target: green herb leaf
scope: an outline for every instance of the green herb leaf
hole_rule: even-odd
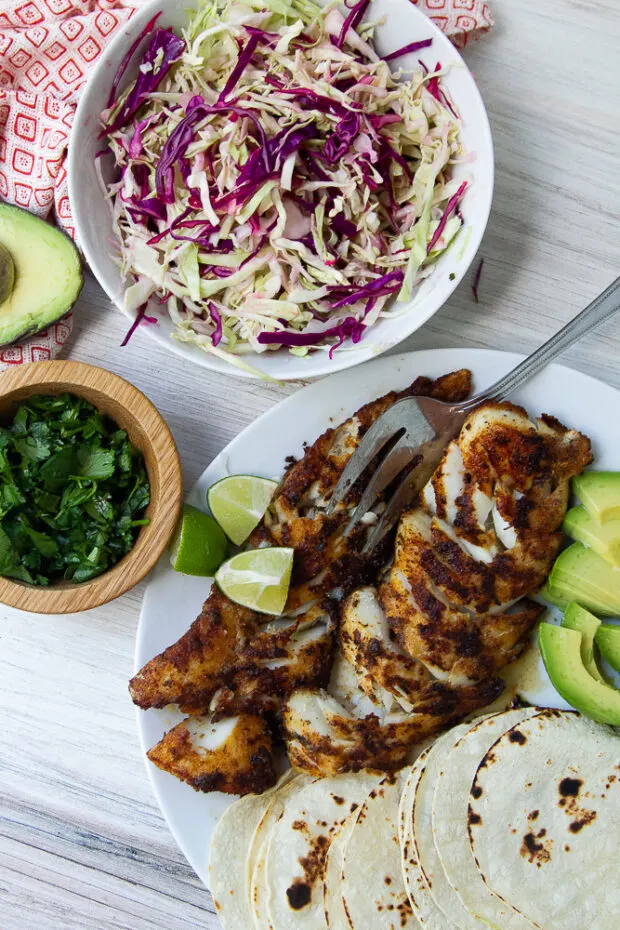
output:
[[[115,463],[115,452],[81,445],[78,450],[78,459],[80,464],[80,468],[79,472],[80,476],[100,479],[109,477],[114,473]]]
[[[44,440],[35,438],[35,436],[31,435],[20,438],[15,438],[13,442],[14,447],[20,454],[24,462],[34,462],[46,459],[50,453],[50,447]]]
[[[78,469],[77,450],[73,447],[68,445],[62,447],[45,461],[41,467],[39,475],[46,490],[55,490],[61,488],[68,480],[71,475],[76,473]]]

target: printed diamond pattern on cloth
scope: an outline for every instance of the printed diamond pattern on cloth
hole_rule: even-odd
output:
[[[67,191],[65,160],[76,104],[91,67],[116,32],[130,17],[143,0],[0,0],[0,198],[45,218],[53,209],[58,222],[73,237],[74,231]],[[486,0],[410,0],[423,12],[461,49],[470,38],[484,34],[494,23]],[[70,337],[73,322],[70,314],[52,328],[16,346],[0,349],[0,368],[54,357]]]

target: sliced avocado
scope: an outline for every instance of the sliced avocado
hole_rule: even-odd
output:
[[[545,601],[557,607],[563,612],[572,601],[577,601],[589,610],[601,616],[607,616],[611,617],[616,616],[618,612],[610,608],[595,597],[588,595],[584,595],[583,589],[572,587],[571,585],[562,583],[560,588],[551,585],[548,579],[546,583],[540,590],[539,594]]]
[[[0,345],[10,344],[26,336],[44,329],[65,315],[76,301],[83,283],[79,255],[72,241],[58,229],[30,213],[5,203],[0,203],[0,246],[9,253],[14,271],[14,280],[10,289],[6,285],[9,276],[8,261],[5,265],[4,276],[7,296],[0,300]],[[0,255],[0,291],[3,275]]]
[[[587,549],[580,543],[574,543],[562,552],[556,560],[548,580],[549,588],[559,596],[569,601],[576,601],[599,615],[612,616],[620,615],[620,569],[616,569],[591,549]]]
[[[582,660],[589,674],[598,681],[605,683],[605,680],[598,668],[594,653],[594,642],[597,631],[601,624],[600,620],[587,610],[573,601],[566,609],[562,622],[563,627],[580,632],[582,636],[581,643],[581,654]]]
[[[620,568],[620,519],[615,519],[602,523],[592,518],[583,505],[571,508],[566,514],[563,526],[564,531],[575,540],[592,549],[613,565]]]
[[[588,672],[582,661],[580,652],[582,634],[578,631],[542,622],[539,628],[539,645],[544,663],[552,683],[560,695],[573,707],[598,722],[616,726],[620,726],[620,691],[593,678]]]
[[[600,472],[590,471],[574,478],[572,482],[573,490],[590,515],[601,523],[620,518],[620,472]]]
[[[539,591],[538,595],[545,601],[556,606],[563,611],[566,609],[570,602],[570,598],[565,597],[555,588],[551,586],[548,578],[547,581]]]
[[[620,672],[620,627],[609,624],[601,624],[598,629],[595,639],[597,645],[603,657],[613,669]]]

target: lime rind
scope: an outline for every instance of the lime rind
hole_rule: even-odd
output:
[[[242,545],[261,521],[278,486],[278,482],[271,479],[249,475],[234,475],[222,479],[210,487],[207,493],[207,502],[211,513],[231,541],[236,545]]]
[[[212,577],[228,554],[228,542],[222,529],[212,517],[191,505],[185,504],[178,527],[170,548],[170,562],[174,570],[184,574],[205,577]]]

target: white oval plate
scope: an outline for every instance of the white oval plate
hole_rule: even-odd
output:
[[[433,37],[432,47],[397,60],[397,66],[412,69],[420,59],[433,69],[438,61],[448,70],[444,81],[462,119],[462,140],[473,161],[455,167],[454,178],[472,181],[462,205],[467,228],[461,231],[452,248],[438,261],[431,275],[421,283],[405,315],[391,319],[381,319],[358,344],[338,351],[330,361],[327,351],[318,351],[302,359],[283,349],[245,356],[244,360],[269,377],[284,381],[315,378],[362,363],[398,344],[430,318],[447,300],[467,271],[476,254],[487,224],[492,199],[494,174],[492,137],[484,105],[473,77],[451,42],[408,0],[373,0],[370,14],[374,20],[385,17],[385,23],[376,29],[376,48],[384,55],[413,41]],[[124,287],[114,255],[115,249],[110,214],[95,172],[95,153],[100,149],[99,116],[106,104],[112,79],[128,48],[154,13],[161,11],[160,25],[178,29],[186,23],[188,3],[177,0],[154,0],[144,5],[120,31],[93,68],[76,113],[73,132],[80,145],[70,145],[68,163],[69,194],[78,241],[98,282],[120,310],[123,306]],[[178,355],[207,368],[240,377],[254,377],[195,347],[173,340],[174,324],[154,302],[149,312],[160,319],[159,324],[146,327],[146,333]],[[104,158],[102,168],[106,180],[112,180],[113,170]],[[136,73],[129,70],[121,88]]]
[[[248,473],[278,478],[282,475],[286,456],[301,457],[304,442],[311,443],[327,428],[346,419],[363,404],[393,389],[403,389],[419,375],[435,377],[465,366],[473,371],[475,391],[490,385],[522,359],[511,353],[474,349],[438,349],[380,358],[353,371],[343,372],[306,387],[269,410],[233,440],[207,468],[187,500],[205,509],[207,487],[227,474]],[[561,421],[586,433],[593,441],[596,468],[613,470],[620,468],[620,434],[612,427],[620,407],[620,392],[593,378],[563,366],[552,365],[515,395],[515,401],[523,404],[533,416],[544,412],[558,417]],[[154,571],[146,591],[138,629],[135,660],[136,670],[182,635],[197,616],[210,588],[210,579],[193,578],[173,572],[165,555]],[[200,794],[147,761],[148,771],[159,804],[177,842],[196,873],[207,884],[207,861],[210,839],[216,821],[232,800],[222,793]],[[145,753],[164,733],[182,717],[167,710],[137,711],[139,736]],[[523,693],[531,702],[554,706],[565,706],[549,683],[543,668],[535,691]]]

